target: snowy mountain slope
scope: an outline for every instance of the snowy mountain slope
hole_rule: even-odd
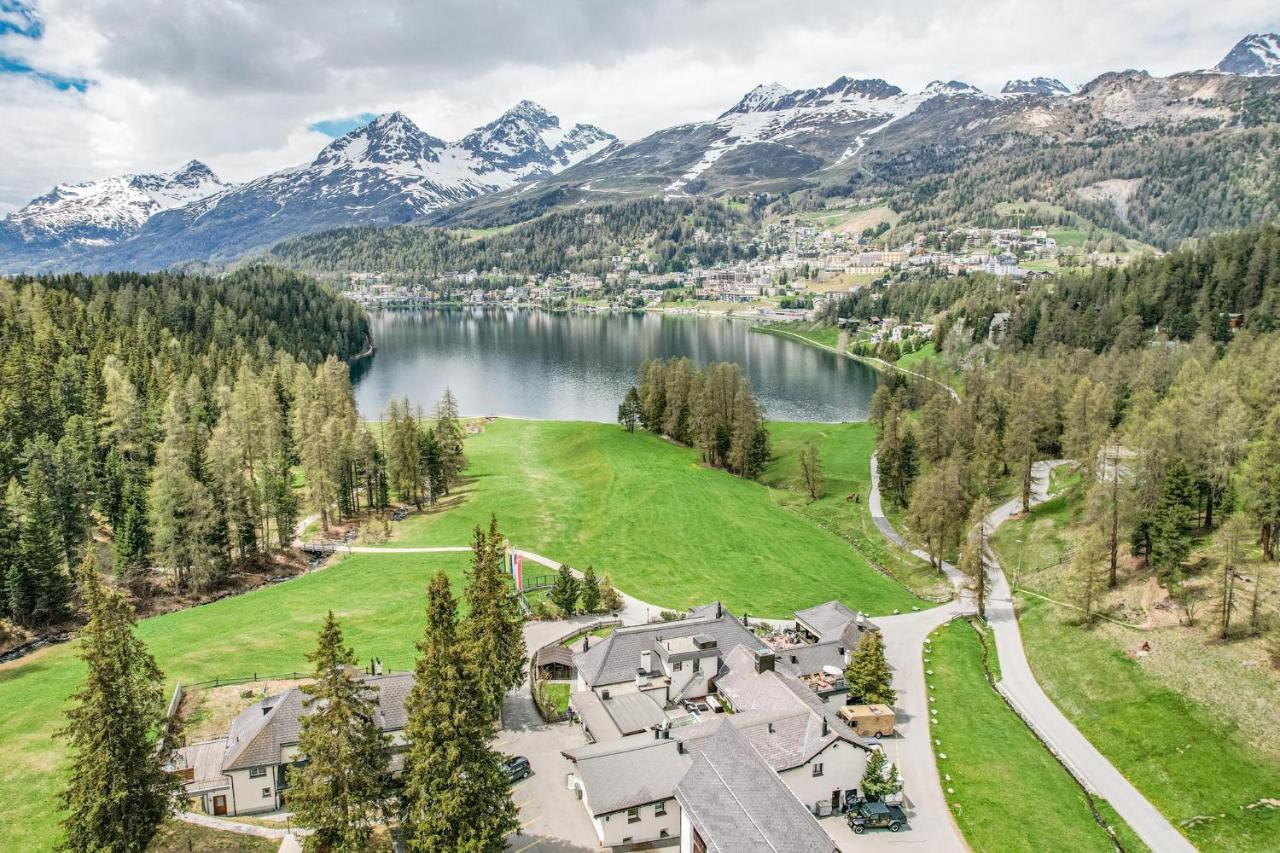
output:
[[[203,163],[193,160],[171,173],[124,175],[78,184],[60,184],[7,217],[2,226],[21,242],[79,245],[107,245],[132,236],[153,214],[190,203],[228,189],[231,185],[223,182]]]
[[[1280,75],[1280,34],[1272,33],[1248,35],[1238,43],[1233,48],[1214,69],[1219,72],[1246,76],[1269,76]]]
[[[1070,94],[1071,89],[1058,79],[1045,77],[1035,77],[1028,80],[1010,80],[1001,88],[1001,94],[1012,95],[1022,95],[1026,94],[1041,95],[1049,95]]]
[[[494,121],[451,143],[423,131],[402,112],[387,113],[327,144],[311,163],[279,171],[185,204],[169,204],[138,224],[128,240],[71,258],[39,259],[41,267],[69,265],[84,268],[156,268],[191,259],[228,260],[297,234],[343,225],[404,223],[454,203],[515,186],[522,181],[553,175],[616,144],[616,137],[585,123],[562,129],[558,118],[532,102],[523,101]],[[0,268],[28,268],[22,262],[32,260],[11,249],[0,238]]]

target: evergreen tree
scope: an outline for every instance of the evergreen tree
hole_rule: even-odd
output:
[[[1149,561],[1165,585],[1177,584],[1181,578],[1181,566],[1191,551],[1190,514],[1195,497],[1194,483],[1186,465],[1181,459],[1176,459],[1169,467],[1162,482],[1159,500],[1151,524],[1151,549]]]
[[[967,535],[963,544],[958,568],[968,577],[974,594],[977,611],[980,617],[985,618],[985,607],[990,588],[990,582],[986,569],[985,556],[988,545],[986,518],[990,511],[990,503],[985,494],[975,502],[970,512]]]
[[[20,558],[20,529],[17,518],[17,508],[13,506],[8,494],[2,494],[0,498],[0,618],[14,618],[9,591],[9,577],[11,572],[15,572],[15,583],[21,586],[24,582]],[[12,488],[16,489],[16,484],[11,484]]]
[[[548,597],[566,617],[571,616],[576,612],[579,595],[579,583],[569,566],[562,564],[557,573],[553,586],[549,592]]]
[[[510,595],[503,567],[505,543],[497,527],[496,518],[492,518],[487,535],[478,526],[474,532],[472,561],[465,590],[469,609],[460,627],[461,640],[466,650],[468,679],[492,716],[496,717],[500,711],[503,697],[523,681],[526,655],[523,637],[523,616],[514,597]]]
[[[33,464],[23,494],[21,532],[19,538],[20,575],[9,579],[10,604],[16,620],[25,626],[45,625],[59,621],[67,615],[71,597],[71,582],[64,569],[64,551],[48,483],[40,466]]]
[[[330,610],[325,619],[314,651],[307,657],[314,667],[314,682],[301,688],[308,697],[303,705],[312,711],[302,717],[299,750],[308,762],[290,775],[289,804],[298,823],[316,830],[310,842],[326,850],[364,850],[372,835],[373,823],[379,819],[387,802],[389,780],[388,765],[388,741],[378,725],[377,693],[356,675],[354,651],[345,644],[340,626]]]
[[[63,822],[66,849],[88,853],[143,853],[161,823],[175,808],[179,787],[177,777],[166,769],[177,740],[166,718],[162,674],[144,644],[133,634],[134,612],[121,592],[103,588],[91,556],[77,573],[89,620],[79,636],[79,655],[88,669],[83,683],[73,697],[74,706],[66,712],[67,724],[60,734],[69,742],[71,752],[66,786],[61,797],[67,812]]]
[[[878,631],[871,630],[864,634],[853,654],[845,672],[845,676],[849,691],[849,698],[853,704],[879,704],[892,706],[896,700],[896,692],[892,687],[892,675],[885,657],[883,641]]]
[[[148,509],[146,501],[146,492],[141,483],[131,478],[125,486],[122,498],[122,519],[114,531],[115,575],[132,588],[137,588],[147,571],[151,543],[148,525]]]
[[[1090,624],[1094,621],[1104,589],[1104,576],[1102,564],[1106,558],[1107,550],[1103,536],[1099,529],[1091,524],[1080,537],[1071,560],[1070,573],[1074,589],[1075,602],[1082,612],[1085,624]]]
[[[520,826],[500,757],[488,746],[496,728],[492,712],[466,675],[467,655],[460,655],[456,603],[450,591],[448,578],[442,571],[434,576],[429,587],[427,625],[415,670],[415,682],[409,699],[406,735],[410,745],[406,758],[405,785],[400,801],[404,839],[410,850],[433,853],[444,850],[483,853],[502,850],[506,837]]]
[[[467,465],[467,461],[463,452],[464,430],[459,420],[458,404],[450,388],[446,389],[434,412],[435,426],[435,437],[440,447],[443,482],[439,493],[447,494]]]
[[[883,749],[875,748],[868,758],[861,782],[861,792],[868,800],[878,801],[888,796],[899,793],[902,789],[901,779],[896,766],[890,763]]]
[[[601,592],[599,582],[592,566],[588,565],[584,571],[580,586],[580,601],[582,613],[593,614],[601,611]]]
[[[629,432],[634,433],[636,427],[640,421],[641,413],[641,404],[638,389],[633,385],[629,389],[618,409],[618,422]]]

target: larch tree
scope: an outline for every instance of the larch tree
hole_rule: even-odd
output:
[[[1244,549],[1249,533],[1250,524],[1242,514],[1233,514],[1222,527],[1218,537],[1218,548],[1220,557],[1222,574],[1220,590],[1219,609],[1220,639],[1227,641],[1230,637],[1231,620],[1235,606],[1235,583],[1242,577],[1239,570],[1244,560]]]
[[[63,791],[65,847],[78,853],[143,853],[163,821],[175,808],[179,791],[178,779],[167,767],[177,743],[176,734],[166,717],[162,674],[144,644],[133,633],[134,613],[123,593],[102,586],[94,560],[87,558],[77,574],[89,620],[78,637],[78,655],[86,665],[86,675],[66,715],[66,725],[59,734],[70,744],[67,781]]]
[[[1045,428],[1045,413],[1048,390],[1045,384],[1033,374],[1023,374],[1021,387],[1014,393],[1006,427],[1004,443],[1010,466],[1018,476],[1019,492],[1024,512],[1029,510],[1032,487],[1032,470],[1039,448],[1041,436]]]
[[[990,511],[990,500],[983,494],[974,504],[970,512],[967,535],[962,546],[959,567],[960,571],[969,578],[970,587],[973,591],[978,614],[985,619],[985,608],[990,589],[990,580],[986,570],[985,556],[988,545],[988,534],[986,526],[986,517]]]
[[[169,395],[163,418],[164,439],[157,451],[148,500],[153,545],[157,558],[171,573],[175,590],[206,589],[214,583],[215,555],[211,553],[210,541],[216,520],[213,500],[204,484],[199,481],[192,472],[193,425],[189,421],[189,402],[183,389],[174,389]]]
[[[801,449],[798,455],[801,485],[811,502],[819,499],[823,492],[823,474],[820,460],[816,446],[812,442],[808,442]]]
[[[290,772],[289,803],[297,822],[316,831],[307,845],[314,843],[324,850],[365,850],[375,822],[381,818],[388,803],[390,777],[388,772],[389,744],[377,721],[379,711],[376,692],[357,675],[355,654],[345,643],[340,626],[331,611],[326,616],[314,651],[307,656],[313,667],[314,682],[300,688],[308,696],[303,705],[311,712],[302,716],[298,750],[307,759],[305,766]]]
[[[1072,555],[1070,571],[1076,606],[1083,612],[1085,624],[1091,624],[1095,619],[1105,587],[1103,564],[1107,553],[1105,541],[1097,526],[1088,526],[1079,539]]]
[[[463,446],[465,433],[459,418],[458,403],[451,389],[447,388],[433,412],[435,437],[440,447],[443,472],[443,481],[440,493],[447,495],[467,465]]]

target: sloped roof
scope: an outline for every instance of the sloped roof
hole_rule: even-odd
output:
[[[689,768],[676,787],[676,798],[710,850],[719,853],[831,853],[838,849],[804,806],[735,728],[720,721],[708,735],[687,741],[685,750],[690,759]]]
[[[715,641],[721,650],[740,644],[753,648],[764,648],[764,644],[725,609],[713,604],[694,609],[693,615],[683,619],[618,629],[586,651],[575,655],[573,660],[579,674],[588,686],[606,685],[627,681],[634,677],[643,650],[659,654],[658,644],[661,640],[703,634]]]
[[[857,614],[843,603],[833,600],[795,613],[796,620],[803,623],[813,629],[821,639],[829,639],[840,636],[849,623],[856,620]]]
[[[596,744],[571,753],[593,814],[598,816],[673,797],[678,783],[690,766],[690,758],[681,752],[676,740],[658,740],[646,735],[638,735],[605,745]]]
[[[570,648],[556,644],[552,644],[538,649],[535,656],[535,666],[540,667],[555,664],[572,667],[573,663],[574,653]]]
[[[737,713],[730,719],[774,770],[779,771],[802,765],[836,740],[844,740],[867,749],[871,746],[828,709],[815,692],[790,673],[776,670],[755,671],[756,656],[750,649],[738,646],[727,655],[717,678],[717,688],[732,704]]]
[[[242,711],[231,723],[222,760],[222,770],[227,771],[280,763],[281,748],[298,743],[301,727],[301,717],[310,712],[306,705],[307,695],[299,688],[293,687],[283,693],[268,697]],[[393,731],[405,728],[407,717],[406,702],[413,683],[412,673],[398,673],[379,676],[368,676],[361,678],[376,694],[378,701],[377,718],[382,731]]]

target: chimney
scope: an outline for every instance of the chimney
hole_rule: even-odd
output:
[[[829,727],[827,718],[824,716],[822,719],[822,736],[825,737],[829,734]]]
[[[755,653],[755,669],[757,673],[761,673],[774,670],[775,656],[771,651],[765,650],[757,650]]]
[[[773,734],[775,731],[774,724],[771,720],[767,725],[767,729],[768,733]]]
[[[586,652],[590,647],[590,635],[586,635],[583,639],[583,652]]]
[[[652,667],[652,652],[649,650],[644,650],[640,652],[640,664],[639,669],[646,674],[650,672]]]
[[[717,602],[716,617],[718,619],[722,617],[722,606],[720,602]]]

